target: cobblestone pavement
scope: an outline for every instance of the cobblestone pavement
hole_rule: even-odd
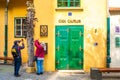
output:
[[[81,73],[83,74],[73,73],[69,73],[55,72],[46,72],[42,75],[37,75],[34,73],[29,74],[25,72],[25,70],[21,68],[20,72],[21,76],[22,77],[14,77],[13,72],[13,66],[9,65],[0,65],[0,80],[91,80],[89,74],[90,73],[83,73],[85,74]],[[106,73],[108,74],[103,74],[103,80],[120,80],[120,74],[118,73],[109,73],[111,74]]]

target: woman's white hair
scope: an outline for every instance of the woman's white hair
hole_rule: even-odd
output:
[[[41,42],[41,46],[45,49],[43,50],[46,50],[46,46],[45,42]]]

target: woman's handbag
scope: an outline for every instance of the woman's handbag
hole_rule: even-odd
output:
[[[37,61],[37,57],[35,56],[34,55],[33,61]]]

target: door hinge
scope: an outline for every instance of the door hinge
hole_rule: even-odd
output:
[[[59,51],[59,46],[55,49],[58,51]]]
[[[58,31],[56,34],[56,36],[60,37],[58,36],[60,36],[60,32]]]
[[[79,61],[79,64],[82,65],[84,63],[81,61]]]
[[[81,51],[84,49],[80,46],[79,49]]]
[[[69,33],[69,28],[67,28],[67,32]]]
[[[83,36],[83,34],[80,30],[79,35],[82,36]]]
[[[59,60],[55,63],[58,64],[59,64]]]

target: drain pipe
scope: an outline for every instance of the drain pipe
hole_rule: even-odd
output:
[[[4,48],[4,57],[7,57],[8,53],[8,48],[7,50],[8,41],[7,43],[8,37],[8,6],[9,0],[6,0],[5,15],[5,26],[4,31],[5,29],[4,33],[5,31],[4,35],[5,33],[5,37]],[[4,62],[5,63],[7,63],[6,59]]]
[[[106,67],[109,68],[110,68],[111,59],[110,54],[110,17],[107,17],[107,60]]]
[[[107,0],[107,52],[106,63],[106,67],[109,68],[110,68],[111,59],[110,54],[110,20],[109,7],[109,0]]]

